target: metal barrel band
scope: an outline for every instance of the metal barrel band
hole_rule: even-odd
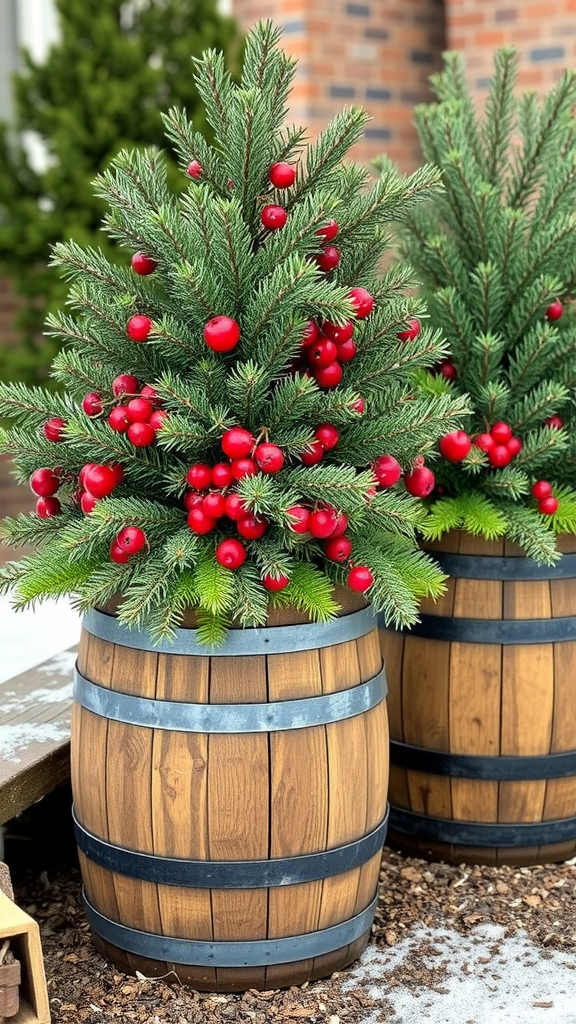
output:
[[[419,622],[412,626],[398,631],[418,637],[456,642],[463,642],[500,645],[556,643],[576,640],[576,616],[541,619],[521,619],[515,620],[459,618],[421,614]]]
[[[264,703],[213,704],[180,702],[148,698],[122,693],[100,686],[85,678],[76,668],[74,675],[74,698],[83,707],[101,717],[143,727],[184,732],[218,734],[256,733],[306,728],[341,721],[366,712],[383,701],[387,693],[386,678],[384,668],[372,679],[348,689],[312,697]]]
[[[131,928],[113,921],[97,911],[90,903],[83,890],[83,902],[88,921],[96,934],[118,948],[145,957],[177,964],[213,967],[236,967],[263,966],[295,962],[326,954],[356,941],[371,928],[377,904],[377,895],[365,910],[340,924],[309,933],[274,939],[235,941],[201,941],[160,935]]]
[[[394,807],[391,807],[389,825],[390,833],[396,832],[430,841],[435,841],[466,846],[492,847],[496,846],[513,848],[544,845],[576,840],[576,817],[531,823],[494,823],[472,822],[434,817]]]
[[[465,555],[431,550],[429,553],[445,573],[454,578],[520,581],[565,579],[576,578],[576,554],[565,554],[552,566],[537,564],[533,559],[520,557]]]
[[[376,828],[357,841],[317,853],[269,860],[203,861],[164,857],[135,851],[109,843],[85,829],[73,814],[75,832],[78,846],[89,859],[109,870],[129,877],[160,884],[196,888],[233,889],[249,889],[296,884],[336,876],[366,863],[382,849],[385,840],[389,810],[388,806],[386,816]]]
[[[576,775],[576,751],[572,751],[542,755],[524,755],[520,756],[504,755],[483,756],[452,753],[418,747],[396,741],[390,741],[390,758],[393,765],[407,769],[453,778],[501,781],[521,780],[525,781],[564,778]]]
[[[198,642],[196,629],[179,628],[173,641],[165,640],[155,644],[147,632],[129,628],[119,622],[116,617],[97,610],[90,611],[83,619],[83,628],[96,637],[115,644],[155,653],[206,656],[264,655],[282,653],[292,653],[313,648],[323,648],[359,638],[374,629],[377,623],[372,608],[368,606],[358,611],[321,623],[310,623],[258,628],[229,629],[222,645],[216,648]]]

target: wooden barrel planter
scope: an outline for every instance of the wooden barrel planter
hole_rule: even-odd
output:
[[[100,951],[123,970],[157,977],[173,972],[185,983],[202,990],[237,991],[283,987],[328,975],[355,960],[368,941],[375,911],[380,860],[387,822],[388,754],[384,675],[375,618],[353,595],[348,596],[340,618],[325,624],[311,624],[294,611],[277,611],[264,629],[232,629],[223,647],[208,655],[191,628],[180,628],[176,642],[154,648],[145,634],[123,629],[113,615],[92,611],[84,621],[75,682],[72,759],[75,824],[85,891],[85,908]]]
[[[447,593],[438,602],[424,601],[420,623],[409,632],[380,631],[388,682],[391,747],[390,814],[389,844],[416,855],[458,863],[532,864],[566,860],[576,855],[576,537],[559,537],[562,558],[553,568],[539,566],[510,545],[454,532],[433,547],[433,553],[449,577]]]

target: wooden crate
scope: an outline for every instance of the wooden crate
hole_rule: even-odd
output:
[[[38,924],[7,897],[0,892],[0,943],[9,938],[12,952],[21,964],[20,1007],[16,1016],[8,1018],[10,1024],[50,1024],[50,1015],[45,975]]]

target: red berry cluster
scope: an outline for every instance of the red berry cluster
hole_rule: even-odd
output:
[[[352,360],[356,354],[356,345],[353,339],[354,325],[351,321],[347,321],[341,326],[325,320],[321,325],[311,318],[307,323],[302,339],[302,350],[301,359],[297,360],[292,368],[297,371],[307,367],[307,372],[312,375],[320,387],[324,389],[334,388],[341,382],[343,375],[342,365]],[[373,308],[374,301],[368,290],[361,288],[355,288],[350,291],[350,297],[354,305],[356,318],[361,319],[367,317]],[[361,398],[353,407],[360,413],[365,410]]]
[[[149,385],[140,386],[138,379],[130,374],[122,373],[112,381],[112,393],[115,399],[120,400],[117,404],[113,404],[108,414],[107,421],[112,430],[118,433],[125,433],[135,447],[146,447],[154,442],[157,432],[168,415],[166,411],[159,407],[161,402],[154,388]],[[88,392],[82,402],[82,410],[90,417],[100,416],[109,404],[99,392]]]
[[[541,514],[546,515],[553,515],[557,510],[559,506],[558,500],[553,494],[553,489],[551,484],[547,481],[539,480],[532,485],[531,492],[533,496],[538,502],[538,509]]]
[[[125,564],[147,544],[147,539],[145,534],[139,527],[133,526],[127,526],[118,533],[110,546],[110,557],[113,562],[120,564]]]
[[[481,433],[474,438],[473,444],[486,453],[490,465],[495,468],[502,468],[509,464],[522,450],[522,442],[520,438],[513,434],[511,426],[502,420],[492,426],[489,432]]]
[[[31,476],[29,481],[32,492],[38,496],[36,504],[36,512],[42,518],[51,518],[61,512],[61,503],[55,495],[61,485],[61,477],[59,468],[50,468],[44,467],[36,470]]]
[[[329,272],[335,269],[340,263],[340,253],[337,247],[331,244],[323,244],[322,251],[316,258],[317,265],[325,272]],[[339,229],[338,222],[332,218],[317,230],[316,234],[322,238],[324,243],[330,243],[337,237]]]
[[[340,564],[348,563],[347,583],[350,588],[359,592],[365,592],[373,583],[373,575],[366,566],[355,566],[351,564],[352,542],[345,532],[348,526],[348,519],[345,513],[340,513],[331,505],[323,503],[309,509],[302,505],[291,506],[286,511],[290,519],[290,529],[295,533],[321,540],[324,553],[328,559]]]

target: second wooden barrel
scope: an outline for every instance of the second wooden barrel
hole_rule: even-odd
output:
[[[375,618],[370,610],[348,596],[341,617],[327,624],[309,624],[293,611],[277,611],[265,629],[231,630],[223,647],[210,653],[196,643],[193,629],[181,628],[175,643],[154,648],[147,635],[122,628],[113,615],[93,611],[84,621],[76,677],[72,748],[72,771],[76,827],[85,891],[86,911],[100,950],[124,970],[156,976],[172,972],[193,988],[220,991],[277,988],[325,976],[355,960],[368,941],[375,910],[381,851],[385,836],[388,759],[385,683]]]
[[[381,629],[381,642],[388,678],[391,746],[390,815],[389,844],[405,851],[432,859],[485,864],[535,864],[568,859],[576,855],[576,537],[559,537],[562,559],[553,567],[540,566],[504,542],[487,542],[464,533],[449,534],[431,550],[449,577],[447,593],[438,602],[424,601],[420,623],[409,633]]]

